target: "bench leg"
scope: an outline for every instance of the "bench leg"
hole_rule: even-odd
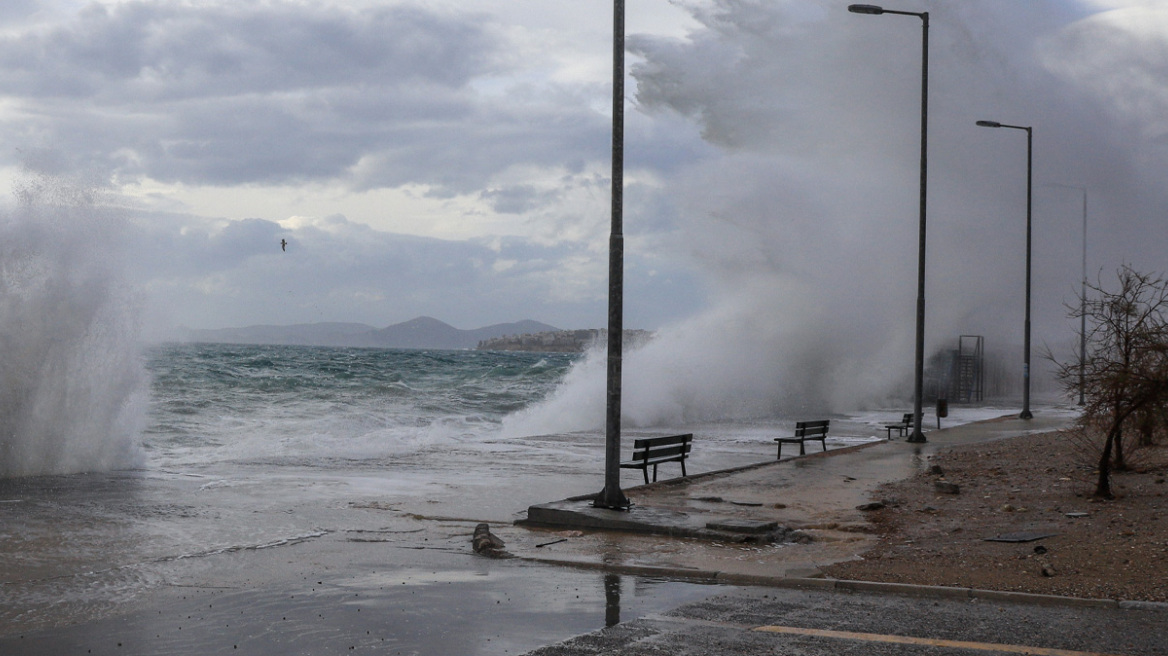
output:
[[[683,458],[680,462],[682,471],[682,476],[685,477],[687,476],[685,464],[685,460]]]
[[[826,452],[826,447],[825,440],[826,438],[820,440],[821,442],[821,446],[823,447],[823,451]]]
[[[657,482],[657,466],[655,463],[653,466],[654,471],[653,474],[653,482]]]
[[[648,469],[648,465],[646,465],[646,466],[642,468],[645,484],[649,483]]]
[[[800,440],[799,442],[800,452],[800,456],[805,455],[805,453],[804,440]]]

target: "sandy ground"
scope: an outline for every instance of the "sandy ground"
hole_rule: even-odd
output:
[[[820,568],[830,578],[966,587],[1093,598],[1111,598],[1166,602],[1168,593],[1168,447],[1147,448],[1132,455],[1133,470],[1115,475],[1112,501],[1093,499],[1095,473],[1090,461],[1065,432],[1050,432],[987,443],[958,446],[931,455],[929,469],[906,480],[882,485],[874,497],[885,501],[886,507],[868,513],[880,539],[858,559]],[[986,541],[990,538],[1024,532],[1049,535],[1040,539],[1017,542]],[[937,481],[957,484],[958,494],[939,492]]]

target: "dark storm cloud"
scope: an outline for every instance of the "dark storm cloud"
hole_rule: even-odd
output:
[[[39,0],[8,0],[0,5],[0,20],[4,20],[9,22],[18,21],[28,18],[38,10],[40,4]]]
[[[0,39],[0,85],[15,101],[17,113],[7,120],[5,141],[26,148],[61,149],[74,168],[108,169],[125,179],[142,174],[166,182],[224,185],[342,179],[361,189],[419,182],[458,192],[478,189],[487,177],[511,164],[555,165],[603,155],[605,125],[575,93],[527,98],[478,93],[475,81],[515,70],[504,39],[486,17],[472,13],[446,13],[419,5],[352,10],[284,2],[204,6],[134,2],[113,6],[91,5],[64,24],[9,33]]]
[[[455,88],[488,69],[496,58],[498,42],[480,26],[482,17],[471,14],[452,16],[408,6],[351,11],[284,2],[201,6],[132,2],[113,6],[89,5],[67,24],[8,36],[0,41],[0,63],[4,64],[3,80],[7,88],[31,97],[101,98],[118,102],[153,101],[265,93],[368,83],[372,75],[394,85],[420,79]]]

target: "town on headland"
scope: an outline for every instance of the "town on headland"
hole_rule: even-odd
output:
[[[581,353],[593,345],[607,339],[607,329],[580,329],[578,330],[560,330],[502,336],[480,340],[475,350],[514,351],[561,353]],[[653,335],[652,331],[640,330],[624,330],[623,335],[624,344],[634,346],[648,341]]]
[[[568,353],[581,353],[599,341],[607,341],[607,329],[564,330],[548,324],[532,320],[495,324],[477,329],[463,330],[431,317],[418,318],[379,329],[366,324],[330,322],[286,326],[260,325],[237,328],[209,329],[180,329],[177,341],[214,343],[262,344],[373,348],[481,350]],[[655,333],[645,330],[624,330],[625,346],[638,346],[649,340]]]

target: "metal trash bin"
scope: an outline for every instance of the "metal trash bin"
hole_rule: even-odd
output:
[[[948,399],[938,398],[936,402],[936,408],[937,426],[939,430],[941,427],[940,419],[948,416]]]

